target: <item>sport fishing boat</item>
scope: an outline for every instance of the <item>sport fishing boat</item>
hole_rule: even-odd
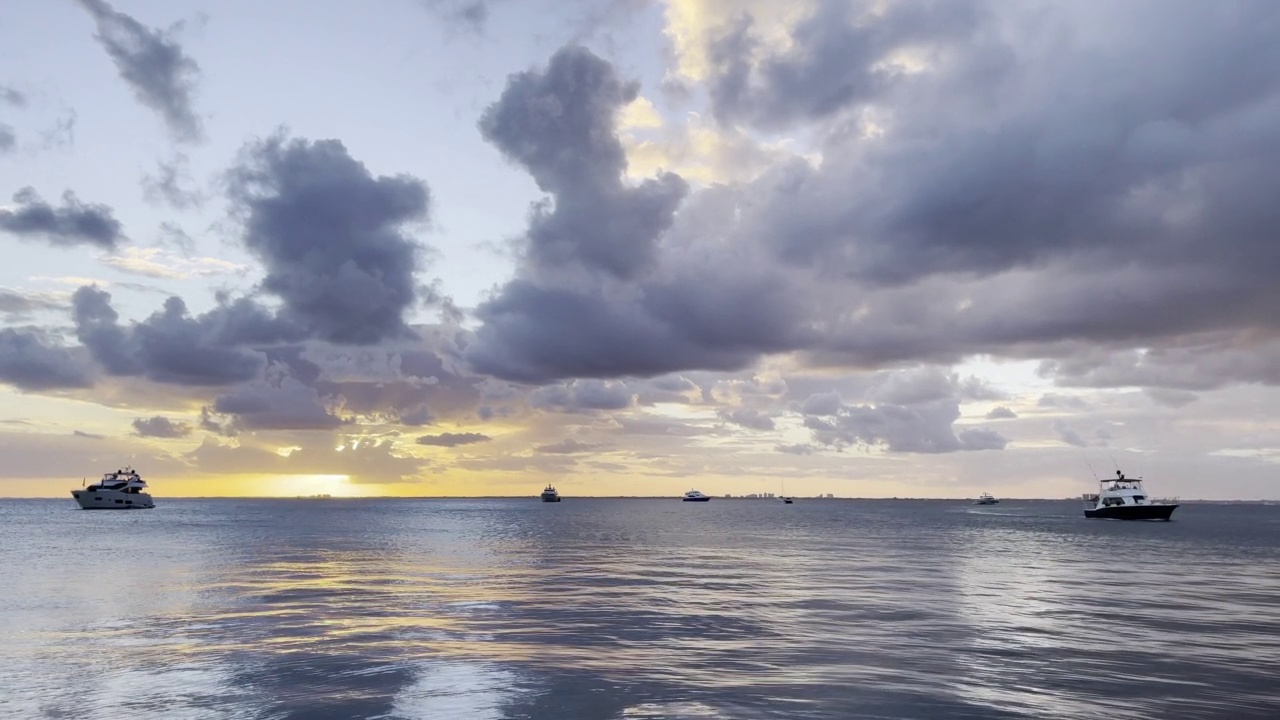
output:
[[[1141,479],[1126,478],[1122,472],[1117,469],[1115,479],[1100,481],[1099,493],[1083,494],[1085,504],[1084,513],[1086,518],[1097,518],[1131,520],[1169,520],[1173,511],[1178,507],[1178,503],[1150,499],[1143,487]]]
[[[980,495],[974,503],[976,505],[991,505],[998,504],[999,500],[990,494],[991,493],[984,493]]]
[[[146,492],[147,484],[133,468],[127,466],[122,469],[104,474],[101,480],[79,490],[72,490],[71,493],[82,509],[152,509],[154,505],[151,495]]]
[[[691,490],[683,494],[682,501],[687,502],[709,502],[710,497],[697,490]]]
[[[543,502],[560,502],[561,500],[557,490],[550,484],[542,491],[540,497]]]

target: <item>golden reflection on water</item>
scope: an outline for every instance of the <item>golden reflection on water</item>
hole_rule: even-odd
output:
[[[8,640],[0,673],[0,715],[106,718],[212,717],[543,718],[972,717],[995,713],[1026,717],[1163,717],[1169,697],[1208,716],[1228,705],[1245,718],[1274,698],[1256,680],[1280,654],[1277,578],[1243,548],[1201,538],[1175,549],[1177,525],[1127,529],[1012,506],[995,515],[922,504],[713,504],[695,508],[638,501],[552,506],[506,502],[297,501],[292,503],[194,503],[134,520],[81,514],[55,517],[67,527],[46,531],[47,515],[23,518],[39,554],[3,556],[19,569],[23,595],[0,589],[0,630]],[[1216,584],[1178,580],[1178,559],[1213,558]],[[146,560],[145,572],[127,555],[86,553],[84,537],[101,547],[129,547]],[[1099,627],[1108,632],[1105,648],[1088,643]],[[1124,563],[1098,561],[1117,545]],[[1218,672],[1215,689],[1202,684],[1205,672]],[[1229,619],[1232,612],[1247,613],[1248,624]]]

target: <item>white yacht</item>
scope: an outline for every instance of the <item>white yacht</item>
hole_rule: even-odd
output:
[[[540,496],[542,502],[560,502],[561,500],[557,490],[549,483]]]
[[[80,490],[72,490],[71,493],[82,509],[146,509],[155,508],[151,495],[146,492],[147,484],[131,466],[113,472],[107,472],[99,481]]]
[[[683,495],[682,500],[685,502],[709,502],[710,497],[697,490],[690,490]]]
[[[973,504],[980,505],[989,505],[998,504],[999,500],[990,494],[983,492]]]
[[[1151,501],[1143,487],[1141,479],[1126,478],[1122,472],[1117,470],[1115,479],[1101,481],[1098,494],[1083,494],[1085,504],[1084,513],[1086,518],[1099,518],[1129,520],[1161,520],[1168,521],[1179,504],[1165,501]]]

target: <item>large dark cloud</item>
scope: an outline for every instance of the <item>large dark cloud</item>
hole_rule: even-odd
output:
[[[958,405],[954,400],[935,400],[929,402],[908,406],[890,404],[870,405],[845,405],[829,416],[809,415],[805,417],[804,425],[811,430],[817,443],[835,447],[881,446],[892,452],[940,453],[969,450],[1003,449],[1008,441],[997,432],[986,428],[954,428],[953,424],[960,416]]]
[[[64,193],[62,207],[55,207],[42,200],[35,190],[29,187],[21,190],[13,196],[14,208],[0,208],[0,229],[22,238],[41,237],[55,246],[64,247],[85,244],[111,250],[123,239],[121,223],[114,217],[112,209],[104,205],[81,203],[71,191]]]
[[[342,144],[333,140],[314,142],[276,137],[249,147],[242,164],[232,172],[231,194],[245,216],[245,243],[265,264],[263,288],[283,300],[282,316],[308,329],[310,335],[336,343],[367,344],[410,335],[402,314],[414,305],[417,286],[413,274],[418,267],[421,247],[405,233],[405,224],[426,221],[430,198],[425,183],[406,175],[374,178],[363,164],[351,158]]]
[[[283,368],[275,368],[265,379],[246,384],[218,397],[212,409],[216,413],[235,416],[230,426],[236,430],[318,430],[335,429],[348,422],[334,411],[334,399],[322,397],[315,388],[294,377]],[[216,419],[206,414],[205,422],[216,423]]]
[[[555,53],[544,71],[533,70],[511,76],[501,98],[485,112],[480,122],[481,133],[510,159],[527,168],[542,190],[552,195],[552,202],[535,205],[528,235],[529,261],[538,268],[555,268],[570,262],[622,278],[632,277],[652,263],[658,237],[670,225],[673,212],[687,189],[680,177],[667,173],[633,187],[622,182],[626,163],[625,152],[615,130],[616,111],[637,97],[638,85],[621,81],[610,64],[583,48],[569,46]]]
[[[1,328],[0,333],[0,381],[26,391],[38,391],[62,388],[82,388],[92,385],[89,369],[68,349],[58,344],[43,331],[37,328]]]
[[[108,373],[119,376],[143,376],[159,382],[194,385],[222,385],[246,381],[258,376],[266,364],[266,355],[247,346],[300,338],[300,331],[248,300],[227,302],[200,316],[190,317],[183,300],[170,296],[163,308],[142,321],[123,325],[119,323],[119,313],[112,307],[110,294],[94,287],[81,287],[73,296],[73,317],[79,339]]]
[[[520,275],[477,313],[483,323],[470,357],[480,370],[531,383],[576,376],[609,377],[745,367],[766,354],[793,352],[811,366],[871,368],[925,362],[946,364],[972,356],[1067,359],[1087,345],[1113,353],[1179,347],[1200,333],[1230,333],[1235,353],[1258,356],[1280,328],[1280,214],[1280,45],[1271,40],[1280,23],[1280,5],[1260,2],[1025,5],[905,1],[885,4],[818,3],[818,15],[798,26],[790,43],[764,43],[748,24],[728,27],[714,51],[711,82],[722,118],[814,136],[819,163],[796,157],[748,183],[707,188],[688,197],[669,226],[621,248],[594,239],[619,237],[616,224],[653,229],[604,202],[552,246],[539,235],[547,213],[535,214]],[[546,72],[517,75],[487,117],[486,135],[557,197],[564,178],[609,177],[620,162],[606,111],[631,95],[584,50],[559,52]],[[1252,361],[1227,381],[1273,381]],[[562,92],[560,76],[583,80]],[[1166,382],[1179,371],[1160,367]],[[1108,382],[1096,371],[1086,382]]]
[[[175,139],[187,142],[200,141],[203,136],[202,122],[193,109],[192,95],[200,72],[197,63],[185,53],[173,36],[174,32],[147,28],[132,17],[116,10],[104,0],[77,0],[94,18],[97,24],[97,38],[114,62],[121,77],[130,87],[140,102],[160,114]]]
[[[712,68],[708,90],[716,117],[728,125],[744,121],[771,129],[781,129],[798,120],[809,120],[828,116],[854,103],[871,102],[895,85],[910,81],[911,76],[894,57],[894,53],[925,48],[935,57],[943,54],[952,44],[969,39],[977,28],[987,3],[940,0],[900,0],[875,5],[844,0],[820,0],[814,13],[795,28],[788,46],[777,53],[762,53],[756,25],[750,14],[740,14],[711,42],[708,55]]]

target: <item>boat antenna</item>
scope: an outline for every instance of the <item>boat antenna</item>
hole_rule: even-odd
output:
[[[1082,455],[1088,467],[1096,482],[1101,482],[1098,477],[1095,470],[1092,467],[1083,448],[1079,448]]]
[[[1107,451],[1108,455],[1112,462],[1116,470],[1119,471],[1120,469],[1113,456],[1108,446]]]

